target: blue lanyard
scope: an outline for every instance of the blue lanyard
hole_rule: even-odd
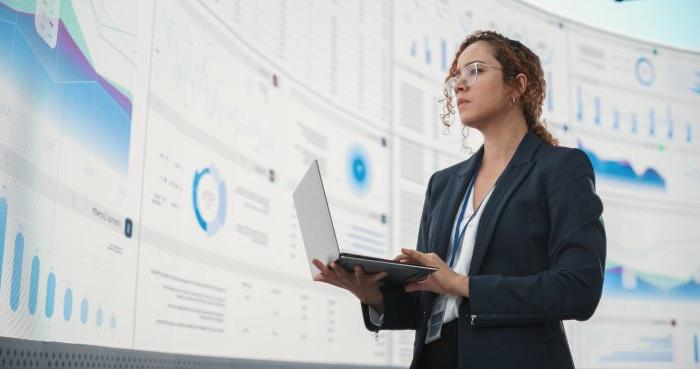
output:
[[[469,197],[471,193],[474,184],[480,168],[481,163],[480,161],[472,177],[468,186],[466,194],[458,217],[453,240],[452,251],[449,266],[451,269],[456,261],[456,255],[460,248],[462,238],[466,232],[466,230],[470,223],[478,212],[481,206],[481,204],[474,210],[463,229],[460,230],[466,207],[469,201]]]

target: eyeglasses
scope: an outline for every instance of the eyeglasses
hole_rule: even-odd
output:
[[[484,67],[489,67],[501,70],[504,70],[500,67],[480,62],[475,62],[466,66],[456,75],[449,78],[445,84],[445,89],[450,97],[453,98],[456,96],[456,88],[458,83],[463,80],[466,86],[469,87],[473,86],[476,82],[479,71],[484,69]]]

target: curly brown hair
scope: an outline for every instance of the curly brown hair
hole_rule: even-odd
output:
[[[510,39],[494,31],[476,31],[466,37],[457,50],[445,81],[456,74],[459,55],[470,45],[478,41],[486,41],[491,47],[495,58],[501,65],[503,69],[503,81],[510,84],[518,73],[526,74],[528,80],[525,92],[518,100],[523,112],[528,128],[546,143],[555,146],[560,142],[547,130],[546,122],[541,121],[542,106],[546,91],[546,84],[539,57],[519,41]],[[441,119],[444,126],[449,129],[455,110],[451,97],[446,88],[443,90],[444,98],[440,100],[444,103]]]

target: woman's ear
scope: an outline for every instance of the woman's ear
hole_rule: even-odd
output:
[[[525,92],[527,87],[528,80],[527,76],[523,73],[519,73],[512,79],[514,80],[513,87],[515,91],[515,97],[519,99]]]

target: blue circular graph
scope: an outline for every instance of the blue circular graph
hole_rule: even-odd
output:
[[[350,184],[353,189],[357,194],[362,195],[366,194],[369,191],[371,183],[371,165],[368,156],[362,147],[356,146],[348,150],[347,160],[348,176]]]
[[[215,166],[209,166],[195,172],[192,192],[194,213],[199,226],[203,230],[211,237],[223,226],[226,215],[226,185]],[[201,198],[213,198],[216,203],[217,208],[214,216],[208,217],[213,219],[206,219],[205,214],[213,212],[204,211],[203,206],[209,206],[211,205],[201,203]],[[214,184],[216,193],[215,195],[204,189],[202,184],[205,179],[212,180]]]
[[[647,57],[641,57],[636,60],[635,66],[635,73],[636,77],[640,84],[647,86],[651,86],[655,79],[655,69],[653,64]]]

